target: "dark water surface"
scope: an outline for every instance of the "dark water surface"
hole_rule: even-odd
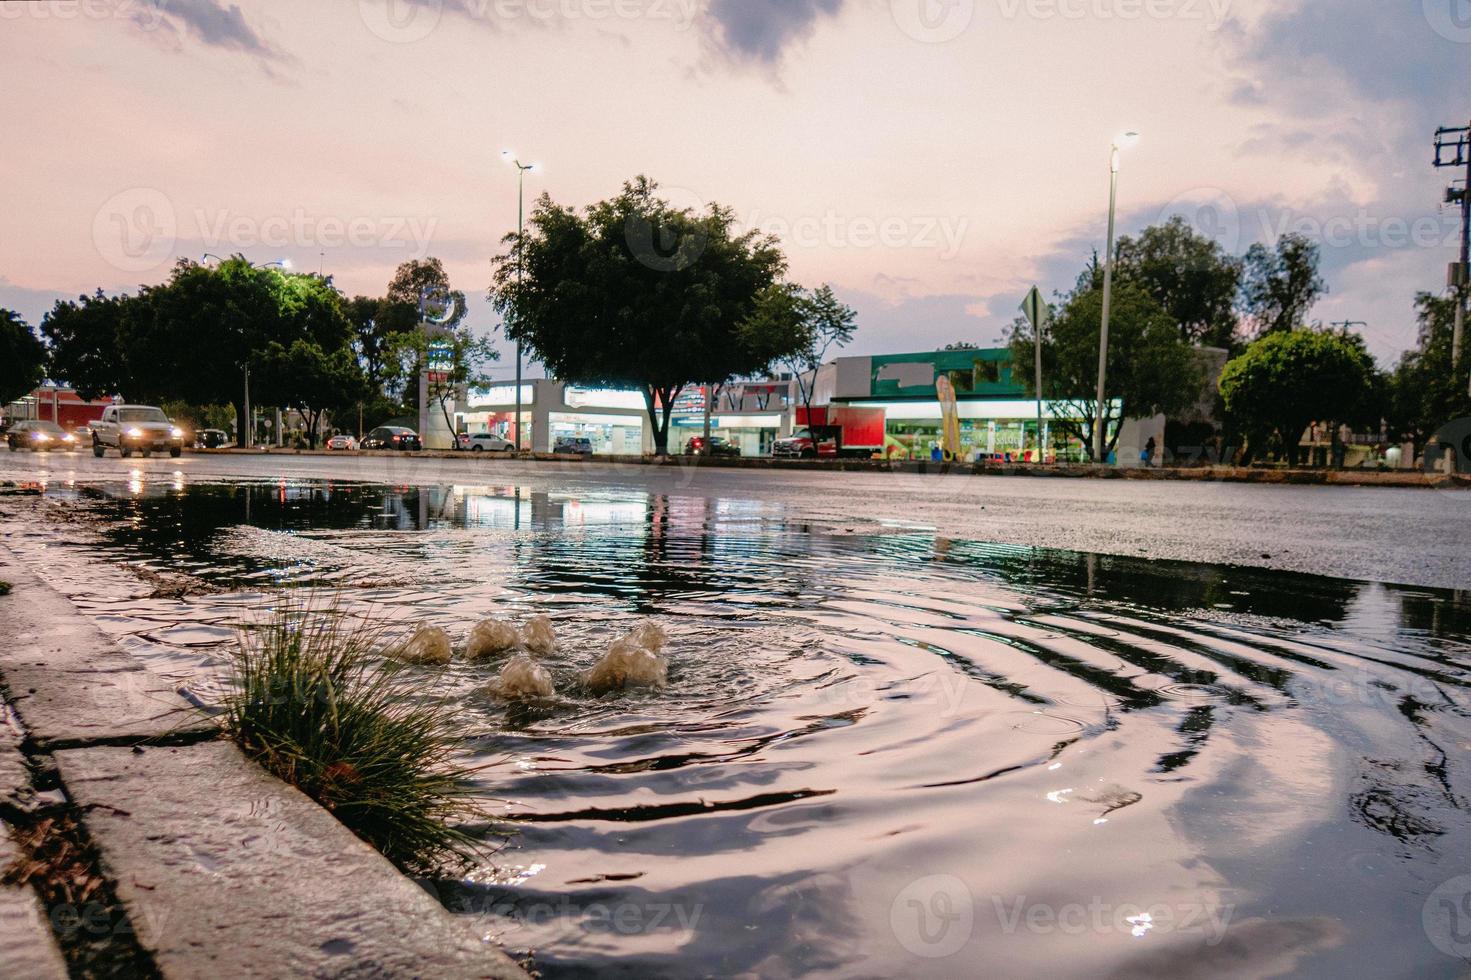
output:
[[[286,587],[310,590],[412,625],[432,621],[459,636],[483,616],[551,615],[562,640],[556,706],[510,709],[474,695],[493,669],[460,665],[422,675],[426,692],[458,698],[486,792],[519,825],[490,868],[436,887],[442,900],[513,951],[531,951],[545,976],[1167,976],[1463,977],[1471,954],[1471,705],[1471,604],[1466,595],[1290,574],[986,545],[897,524],[852,534],[787,522],[781,506],[715,497],[459,486],[408,487],[304,481],[185,484],[50,485],[41,511],[80,522],[6,518],[7,541],[156,669],[209,698],[233,626]],[[639,617],[654,617],[671,633],[671,684],[664,692],[597,698],[578,692],[571,679]],[[183,600],[155,598],[98,567],[97,553],[162,572],[187,571],[227,591]]]

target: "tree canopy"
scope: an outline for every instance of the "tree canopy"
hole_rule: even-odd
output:
[[[784,338],[749,328],[759,303],[784,275],[785,260],[774,239],[752,231],[737,233],[734,212],[714,203],[702,211],[677,208],[658,196],[656,183],[642,176],[625,184],[620,194],[579,211],[540,197],[523,236],[507,236],[510,251],[496,259],[491,299],[505,319],[507,336],[525,345],[556,377],[572,383],[641,389],[653,428],[656,452],[667,454],[670,415],[675,399],[691,383],[717,384],[760,371],[801,340],[794,331]]]
[[[1101,453],[1094,451],[1094,427],[1101,408],[1096,400],[1102,296],[1101,290],[1085,288],[1066,296],[1043,334],[1043,397],[1061,404],[1065,418],[1057,418],[1052,424],[1082,442],[1090,457],[1101,460],[1116,448],[1123,419],[1182,411],[1196,400],[1203,384],[1200,367],[1172,317],[1142,288],[1126,281],[1115,288],[1112,300],[1105,402],[1101,409],[1108,435]],[[1035,334],[1024,318],[1013,326],[1011,346],[1014,363],[1031,365],[1035,357]],[[1036,396],[1036,382],[1031,371],[1017,372],[1030,395]]]
[[[1319,275],[1319,247],[1302,235],[1288,234],[1281,237],[1273,249],[1259,243],[1252,246],[1245,255],[1241,296],[1244,315],[1255,336],[1276,332],[1294,330],[1304,325],[1308,314],[1321,296],[1327,292],[1326,284]]]
[[[1446,423],[1458,418],[1471,417],[1471,395],[1467,389],[1467,378],[1471,376],[1471,345],[1465,345],[1459,364],[1452,366],[1453,298],[1421,293],[1416,300],[1419,333],[1417,346],[1403,354],[1388,380],[1388,419],[1395,434],[1412,440],[1421,447]]]
[[[1220,243],[1195,231],[1182,216],[1175,215],[1163,224],[1147,228],[1136,238],[1122,237],[1117,244],[1116,280],[1135,284],[1151,296],[1174,320],[1184,342],[1232,349],[1237,325],[1236,302],[1243,275],[1243,261],[1227,253]]]
[[[0,407],[32,392],[46,376],[47,354],[45,347],[22,317],[12,310],[0,308]]]
[[[1298,464],[1300,438],[1314,420],[1334,425],[1363,421],[1375,413],[1376,368],[1360,336],[1337,332],[1298,330],[1287,332],[1272,332],[1251,344],[1244,353],[1226,364],[1219,385],[1225,408],[1250,441],[1258,442],[1268,434],[1276,434],[1291,465]]]

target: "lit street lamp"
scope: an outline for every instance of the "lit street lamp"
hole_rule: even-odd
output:
[[[524,181],[526,172],[536,169],[536,164],[524,165],[512,151],[507,150],[502,153],[503,159],[518,170],[518,243],[517,284],[521,284],[524,268],[524,254],[521,249],[522,239],[524,235]],[[519,337],[516,341],[515,362],[515,448],[518,453],[522,450],[522,344]]]
[[[1106,371],[1112,292],[1112,283],[1115,258],[1115,230],[1117,187],[1121,149],[1131,147],[1139,141],[1139,133],[1130,130],[1116,139],[1111,147],[1110,166],[1110,193],[1100,335],[1100,347],[1094,427],[1094,462],[1106,463],[1106,418],[1105,411]]]

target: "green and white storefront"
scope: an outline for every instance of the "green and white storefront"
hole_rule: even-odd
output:
[[[1016,462],[1075,462],[1087,458],[1082,444],[1055,422],[1070,417],[1066,404],[1031,399],[1016,372],[1008,348],[994,348],[839,358],[818,377],[819,400],[838,406],[884,410],[886,428],[885,453],[892,458],[928,459],[943,440],[945,413],[937,384],[942,377],[948,380],[955,394],[962,459],[969,461],[987,459]],[[1139,423],[1125,422],[1121,448]],[[1122,447],[1119,460],[1129,465]]]

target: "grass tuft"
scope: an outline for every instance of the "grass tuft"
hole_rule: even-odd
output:
[[[12,590],[12,584],[6,581],[0,580],[0,596],[8,595]]]
[[[383,663],[384,634],[373,627],[343,627],[333,615],[288,608],[247,636],[236,656],[224,718],[230,735],[243,750],[274,775],[295,786],[333,813],[342,823],[405,871],[433,873],[452,863],[463,864],[483,855],[483,845],[457,827],[484,814],[470,780],[472,771],[451,761],[461,739],[455,704],[428,699],[402,681],[402,671]]]

